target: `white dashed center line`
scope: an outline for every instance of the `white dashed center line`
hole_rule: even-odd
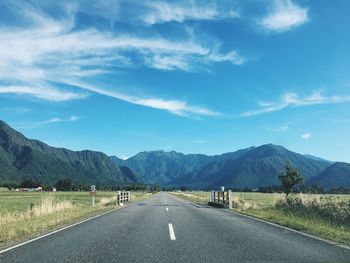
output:
[[[170,222],[168,225],[169,225],[169,229],[170,239],[172,240],[176,240],[175,234],[174,231],[173,226]]]
[[[168,207],[167,206],[166,211],[169,211]]]

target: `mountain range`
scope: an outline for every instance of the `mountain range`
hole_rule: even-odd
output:
[[[315,156],[298,154],[278,145],[268,144],[244,149],[219,155],[210,156],[202,154],[184,154],[176,152],[155,151],[141,152],[125,161],[115,156],[108,156],[100,152],[86,150],[82,151],[72,151],[67,149],[51,147],[40,141],[29,139],[9,126],[4,122],[0,120],[0,184],[8,182],[19,182],[25,179],[33,178],[46,183],[52,184],[63,178],[69,178],[75,182],[108,185],[142,183],[175,186],[180,186],[184,185],[193,188],[214,188],[222,185],[232,188],[256,188],[275,185],[279,184],[278,178],[288,159],[294,167],[300,168],[307,185],[317,184],[327,189],[342,187],[350,189],[350,163],[331,162]]]
[[[15,182],[19,182],[25,179],[36,179],[44,183],[53,184],[59,180],[64,178],[68,178],[77,183],[86,183],[108,185],[144,182],[143,179],[127,167],[117,166],[105,153],[86,150],[82,151],[72,151],[62,148],[51,147],[40,141],[28,139],[20,133],[13,129],[4,122],[0,120],[0,182],[4,183]]]

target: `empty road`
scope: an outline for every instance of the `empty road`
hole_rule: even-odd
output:
[[[246,261],[317,262],[323,261],[332,262],[350,261],[350,250],[308,237],[224,210],[206,207],[182,200],[169,194],[162,192],[146,200],[128,206],[124,208],[46,237],[6,252],[0,255],[0,262],[145,262],[242,262]]]

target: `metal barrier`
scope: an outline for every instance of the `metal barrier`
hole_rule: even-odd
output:
[[[127,202],[131,201],[131,195],[130,191],[118,191],[117,194],[117,204],[124,204],[122,203]]]
[[[225,208],[232,208],[232,194],[231,190],[227,190],[229,191],[211,191],[210,198],[208,204],[213,206]]]

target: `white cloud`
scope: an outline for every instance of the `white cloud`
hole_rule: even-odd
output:
[[[312,134],[308,133],[304,133],[306,134],[302,134],[301,137],[302,139],[309,140],[311,137],[312,139]]]
[[[146,8],[146,10],[140,17],[141,21],[146,24],[152,25],[162,23],[175,21],[181,23],[187,20],[218,20],[230,18],[234,18],[239,17],[239,13],[235,10],[231,8],[223,10],[218,6],[219,2],[209,2],[209,4],[204,4],[203,2],[197,3],[194,1],[189,0],[187,1],[166,2],[162,1],[147,1],[143,4]]]
[[[63,118],[55,117],[42,121],[34,122],[16,123],[11,125],[17,129],[31,129],[40,127],[46,125],[64,122],[74,122],[78,120],[80,118],[78,117],[73,115],[66,118]]]
[[[289,30],[293,28],[301,25],[309,21],[308,13],[308,9],[299,6],[295,4],[290,0],[275,0],[269,14],[260,21],[260,24],[266,29],[270,31],[283,32]]]
[[[76,93],[62,90],[47,86],[48,87],[42,87],[37,85],[35,86],[0,86],[0,94],[12,94],[25,95],[33,97],[50,101],[54,101],[56,102],[73,100],[86,98],[87,94],[85,93]]]
[[[327,104],[333,104],[350,102],[350,95],[345,95],[339,96],[341,95],[325,96],[320,91],[315,91],[309,96],[303,97],[299,97],[298,93],[291,92],[283,95],[280,101],[276,102],[260,103],[260,109],[246,112],[240,115],[243,117],[247,117],[259,115],[268,113],[282,110],[288,107],[297,107],[314,105]]]
[[[135,96],[126,95],[113,90],[111,90],[90,85],[86,83],[74,81],[70,81],[69,84],[76,87],[96,93],[114,98],[128,102],[134,104],[142,106],[150,107],[156,109],[163,110],[167,111],[176,115],[187,117],[195,115],[206,116],[219,116],[222,114],[204,107],[195,106],[187,104],[185,101],[173,100],[166,100],[159,98],[142,98]]]
[[[55,123],[66,122],[74,122],[79,119],[79,117],[72,115],[72,116],[65,118],[60,118],[56,117],[43,121],[35,123],[38,126],[49,124]]]
[[[41,11],[29,5],[17,5],[15,11],[18,17],[27,20],[26,27],[12,27],[0,26],[0,78],[5,84],[0,85],[0,94],[14,94],[52,101],[66,101],[85,98],[88,93],[74,91],[65,87],[72,82],[79,82],[85,84],[78,87],[136,104],[167,111],[182,116],[195,115],[214,116],[219,114],[204,107],[194,106],[179,100],[165,100],[160,98],[134,97],[122,93],[96,88],[86,88],[89,78],[114,72],[116,66],[129,68],[141,66],[145,66],[161,70],[175,70],[190,71],[203,65],[226,61],[237,65],[242,64],[244,60],[237,51],[220,52],[218,43],[210,44],[200,42],[196,37],[191,35],[181,40],[171,40],[157,36],[142,37],[131,33],[115,35],[107,31],[100,31],[95,28],[86,28],[79,30],[75,30],[74,18],[76,8],[72,7],[58,19],[54,19]]]
[[[33,111],[29,108],[21,107],[15,107],[11,108],[6,108],[0,109],[0,111],[7,112],[9,112],[17,114],[22,114],[27,113]]]

